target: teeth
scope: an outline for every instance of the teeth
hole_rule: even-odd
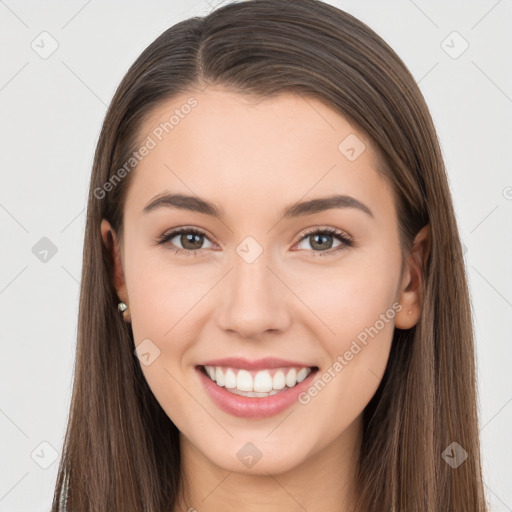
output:
[[[236,388],[241,391],[253,391],[253,379],[251,375],[248,371],[244,370],[239,370],[236,381],[237,383]],[[222,385],[217,382],[218,385]]]
[[[273,378],[273,382],[272,386],[274,390],[279,390],[284,388],[286,384],[285,379],[285,375],[283,371],[279,370],[274,374]]]
[[[228,391],[232,392],[230,393],[236,394],[241,396],[252,397],[258,397],[260,398],[274,395],[275,394],[276,394],[280,392],[276,390],[273,390],[267,393],[268,392],[248,392],[240,391],[236,388]]]
[[[255,372],[250,372],[244,369],[204,366],[206,372],[210,378],[220,386],[224,387],[232,393],[244,396],[263,397],[270,396],[277,393],[286,388],[290,388],[303,381],[311,372],[311,368],[285,368],[274,370],[263,370]]]
[[[226,388],[232,389],[237,387],[237,378],[234,372],[231,368],[226,369],[225,378],[225,384],[224,384]]]
[[[224,386],[225,384],[225,377],[223,372],[221,368],[217,366],[216,371],[216,381],[219,386]]]
[[[273,384],[273,380],[268,371],[259,371],[254,378],[254,383],[253,387],[255,392],[268,392],[272,390]]]
[[[308,369],[306,368],[301,368],[297,373],[297,374],[296,378],[298,383],[301,382],[307,377],[308,373]]]
[[[293,387],[296,383],[296,371],[293,367],[292,369],[290,369],[286,376],[285,381],[286,385],[289,387]]]

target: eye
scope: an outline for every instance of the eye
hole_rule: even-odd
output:
[[[168,247],[169,249],[177,254],[183,254],[187,256],[196,256],[200,249],[203,249],[202,245],[207,238],[206,234],[201,231],[194,228],[181,227],[163,235],[157,240],[158,244],[164,245],[169,242]],[[181,244],[181,247],[176,247],[176,244]],[[174,238],[177,241],[173,242]]]
[[[348,247],[352,247],[355,245],[353,240],[345,233],[335,228],[324,228],[320,229],[317,227],[307,232],[301,239],[299,243],[310,240],[310,245],[312,249],[314,257],[332,255],[335,253]],[[333,248],[333,239],[337,239],[341,242]]]
[[[168,249],[177,254],[182,254],[186,256],[196,256],[203,249],[212,248],[213,244],[209,240],[205,233],[195,228],[181,227],[163,235],[157,239],[157,243],[161,245],[166,245]],[[355,244],[351,237],[345,233],[335,228],[324,228],[320,229],[316,227],[305,233],[300,240],[299,244],[310,239],[310,247],[314,257],[331,255],[348,247],[353,247]],[[340,243],[333,248],[333,239],[337,239]],[[205,239],[210,243],[210,247],[203,247]]]

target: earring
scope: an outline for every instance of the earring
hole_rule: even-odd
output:
[[[124,313],[128,308],[128,306],[123,302],[119,302],[118,306],[118,310],[122,313]]]
[[[408,315],[410,315],[414,312],[412,310],[408,310]]]

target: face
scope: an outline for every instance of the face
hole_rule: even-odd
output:
[[[410,327],[418,319],[414,296],[406,287],[410,274],[406,266],[403,275],[397,216],[392,191],[376,170],[379,163],[367,139],[342,116],[316,99],[287,94],[256,101],[218,87],[199,93],[184,94],[160,105],[142,127],[142,141],[149,135],[155,143],[134,170],[124,209],[124,231],[116,264],[122,279],[117,285],[119,297],[128,304],[133,333],[145,378],[161,406],[179,429],[187,446],[206,462],[230,471],[264,474],[283,472],[304,464],[335,446],[349,450],[360,432],[362,412],[377,389],[385,369],[395,326]],[[160,128],[178,108],[181,113],[167,132]],[[101,229],[106,242],[109,225],[104,220]],[[241,396],[251,388],[261,396]],[[182,109],[192,96],[196,106]],[[343,196],[329,203],[320,199]]]

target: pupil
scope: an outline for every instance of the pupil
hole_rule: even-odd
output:
[[[191,233],[183,235],[182,234],[181,241],[182,244],[185,249],[191,248],[190,249],[200,248],[202,235]],[[188,247],[187,248],[187,243],[188,243],[192,244]],[[195,246],[194,244],[195,241]]]
[[[331,239],[331,244],[327,244],[330,246],[326,247],[321,245],[322,241],[324,243],[330,241],[328,240],[333,238],[329,235],[322,234],[318,235],[312,235],[313,241],[314,242],[310,245],[314,248],[313,249],[317,248],[322,249],[329,249],[332,245],[332,241]],[[316,243],[319,238],[321,241],[320,243]]]

